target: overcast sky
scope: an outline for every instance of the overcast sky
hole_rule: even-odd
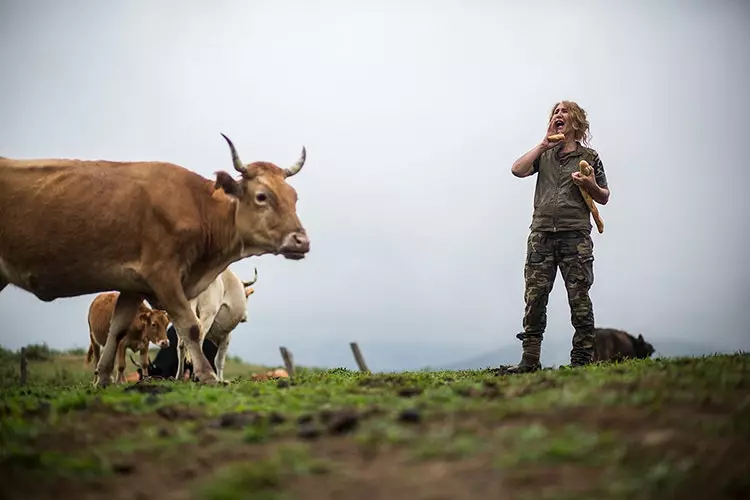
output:
[[[523,266],[536,177],[517,179],[509,172],[512,162],[542,139],[551,106],[559,99],[577,100],[589,113],[594,147],[601,155],[612,193],[609,204],[599,209],[606,226],[601,236],[594,228],[595,283],[591,291],[597,324],[642,334],[655,345],[675,339],[709,343],[721,349],[750,349],[748,198],[747,124],[750,114],[750,6],[744,1],[441,1],[352,2],[348,1],[69,1],[5,0],[0,7],[0,156],[23,157],[172,161],[210,178],[217,169],[232,171],[230,155],[220,131],[232,138],[245,162],[264,160],[285,166],[295,161],[303,144],[308,150],[306,167],[290,181],[299,193],[298,213],[311,238],[311,253],[301,262],[273,256],[246,259],[230,267],[247,280],[257,265],[259,278],[249,304],[249,321],[236,329],[229,353],[256,362],[279,364],[278,345],[290,347],[298,363],[354,367],[347,342],[357,340],[373,369],[403,369],[451,362],[505,346],[517,346],[523,311]],[[0,344],[13,348],[41,341],[58,348],[88,345],[87,311],[93,295],[45,303],[10,286],[0,293]],[[572,330],[564,285],[559,274],[550,298],[547,336],[569,344]]]

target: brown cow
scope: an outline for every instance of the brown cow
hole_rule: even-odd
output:
[[[645,359],[650,357],[655,351],[652,345],[646,341],[640,333],[637,338],[622,330],[607,328],[596,328],[595,333],[594,356],[593,361],[597,362],[615,361],[619,361],[630,358]]]
[[[200,348],[201,326],[189,303],[232,263],[251,256],[274,254],[290,259],[303,259],[311,245],[296,212],[297,192],[285,180],[299,172],[306,160],[305,147],[297,163],[286,169],[267,162],[242,163],[232,142],[224,135],[231,152],[234,169],[241,174],[237,180],[225,171],[217,171],[214,182],[178,165],[165,162],[90,161],[59,159],[0,159],[0,291],[11,283],[44,301],[110,291],[120,291],[108,335],[96,372],[100,388],[110,384],[116,348],[144,298],[155,308],[166,310],[178,333],[188,347],[198,380],[216,384],[217,378]]]
[[[149,346],[151,342],[162,348],[169,347],[169,342],[166,331],[169,324],[169,318],[166,312],[148,307],[145,302],[141,302],[138,310],[124,336],[117,345],[116,362],[118,374],[116,379],[117,383],[125,381],[124,372],[126,365],[125,355],[128,348],[135,352],[139,352],[142,363],[147,363]],[[96,296],[89,307],[88,319],[90,343],[86,358],[85,364],[89,364],[93,360],[98,365],[100,358],[100,348],[106,345],[111,319],[120,292],[108,292]]]

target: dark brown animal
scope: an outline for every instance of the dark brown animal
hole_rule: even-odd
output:
[[[652,345],[646,341],[640,333],[637,338],[622,330],[607,328],[595,328],[594,362],[619,361],[630,358],[644,359],[650,357],[655,351]]]
[[[110,384],[116,349],[144,298],[155,308],[166,310],[178,333],[189,349],[200,382],[217,383],[217,377],[200,349],[201,325],[189,304],[231,263],[250,256],[279,254],[289,259],[303,259],[311,245],[296,212],[297,192],[285,180],[299,172],[306,160],[305,148],[297,162],[287,169],[267,162],[242,163],[232,142],[224,135],[231,152],[234,169],[241,174],[238,180],[220,170],[213,182],[179,165],[165,162],[88,161],[61,159],[0,159],[0,291],[10,283],[33,294],[42,301],[119,290],[108,337],[96,370],[100,388]]]
[[[117,378],[117,383],[125,381],[124,372],[126,365],[125,355],[127,348],[139,353],[142,363],[147,364],[149,344],[153,343],[162,348],[168,347],[170,343],[167,336],[167,328],[169,324],[169,317],[165,311],[153,309],[147,306],[145,302],[141,302],[138,311],[127,329],[124,337],[119,341],[116,352]],[[96,296],[89,307],[88,319],[90,343],[85,361],[85,365],[93,361],[98,364],[101,356],[100,349],[105,346],[110,328],[110,321],[120,292],[108,292]]]

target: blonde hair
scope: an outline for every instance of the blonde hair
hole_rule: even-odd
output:
[[[554,104],[550,112],[549,121],[551,121],[556,109],[560,104],[565,105],[568,109],[569,114],[572,118],[571,126],[573,128],[575,140],[580,142],[588,146],[591,136],[590,129],[590,125],[588,120],[586,111],[574,101],[563,100]]]

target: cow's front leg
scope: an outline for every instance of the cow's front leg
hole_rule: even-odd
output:
[[[216,375],[210,365],[201,348],[201,343],[203,336],[198,318],[190,306],[178,281],[171,286],[154,287],[160,303],[167,312],[172,321],[179,338],[186,346],[193,364],[195,374],[201,383],[214,384],[218,382]],[[181,366],[177,368],[180,374]]]
[[[111,321],[106,343],[101,353],[101,357],[94,374],[98,377],[97,385],[102,388],[108,386],[112,381],[112,372],[114,367],[115,355],[119,342],[125,337],[127,330],[133,319],[143,299],[139,295],[135,295],[127,293],[120,293],[116,301]]]
[[[141,377],[143,378],[149,375],[149,364],[150,366],[148,355],[149,344],[147,341],[144,346],[141,347],[139,351],[140,355],[140,366],[139,368],[141,372]]]
[[[222,338],[218,340],[217,350],[215,358],[215,365],[217,374],[219,381],[224,381],[224,375],[223,377],[225,363],[228,351],[228,349],[231,337],[231,331]]]

